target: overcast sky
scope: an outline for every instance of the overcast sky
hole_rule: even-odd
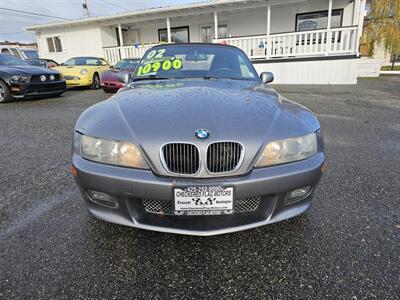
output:
[[[83,18],[83,13],[82,6],[83,0],[0,0],[0,41],[7,40],[11,41],[28,42],[36,41],[35,35],[28,32],[23,32],[23,28],[30,25],[60,21],[60,19],[30,15],[22,13],[11,12],[1,9],[2,8],[25,11],[57,17],[71,19]],[[107,15],[133,10],[155,7],[166,6],[189,3],[198,2],[203,0],[88,0],[89,11],[92,16]]]

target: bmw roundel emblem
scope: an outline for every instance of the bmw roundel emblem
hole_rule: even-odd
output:
[[[208,130],[204,129],[199,129],[195,131],[195,136],[200,139],[207,139],[209,137],[209,133]]]

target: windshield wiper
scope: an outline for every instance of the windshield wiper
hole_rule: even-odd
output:
[[[205,77],[200,77],[205,80],[220,79],[235,80],[240,80],[240,79],[229,77],[225,77],[209,76],[203,76]]]
[[[148,75],[150,76],[142,77],[136,77],[132,79],[132,82],[144,80],[171,80],[176,78],[172,77],[162,77],[154,75]]]

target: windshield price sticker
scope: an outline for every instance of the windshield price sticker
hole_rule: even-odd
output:
[[[145,64],[141,65],[138,69],[136,76],[153,75],[151,74],[155,75],[160,69],[164,71],[167,71],[171,69],[177,70],[181,69],[183,64],[181,59],[170,58],[166,59],[164,57],[164,59],[160,61],[150,62],[145,62]]]
[[[154,50],[150,51],[148,55],[147,54],[146,59],[162,59],[164,54],[166,51],[166,49],[161,49],[157,50]]]

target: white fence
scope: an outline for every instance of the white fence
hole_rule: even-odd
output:
[[[265,59],[288,58],[311,56],[338,55],[345,54],[356,54],[358,46],[357,26],[352,27],[345,27],[320,30],[307,31],[278,34],[271,34],[269,37],[265,35],[219,39],[212,41],[215,43],[225,43],[242,49],[250,59]],[[118,60],[125,58],[141,58],[148,49],[158,44],[146,44],[144,45],[104,48],[104,55],[106,59],[114,65]]]
[[[115,64],[117,62],[121,59],[128,58],[141,58],[146,51],[152,47],[156,45],[157,44],[145,44],[145,45],[117,47],[103,48],[104,56],[111,64]]]
[[[351,27],[334,28],[330,30],[319,30],[296,32],[277,34],[271,34],[269,37],[265,35],[245,37],[230,38],[214,40],[217,43],[225,43],[240,48],[252,59],[286,58],[304,56],[310,56],[350,54],[356,54],[358,45],[357,38],[357,26]]]

